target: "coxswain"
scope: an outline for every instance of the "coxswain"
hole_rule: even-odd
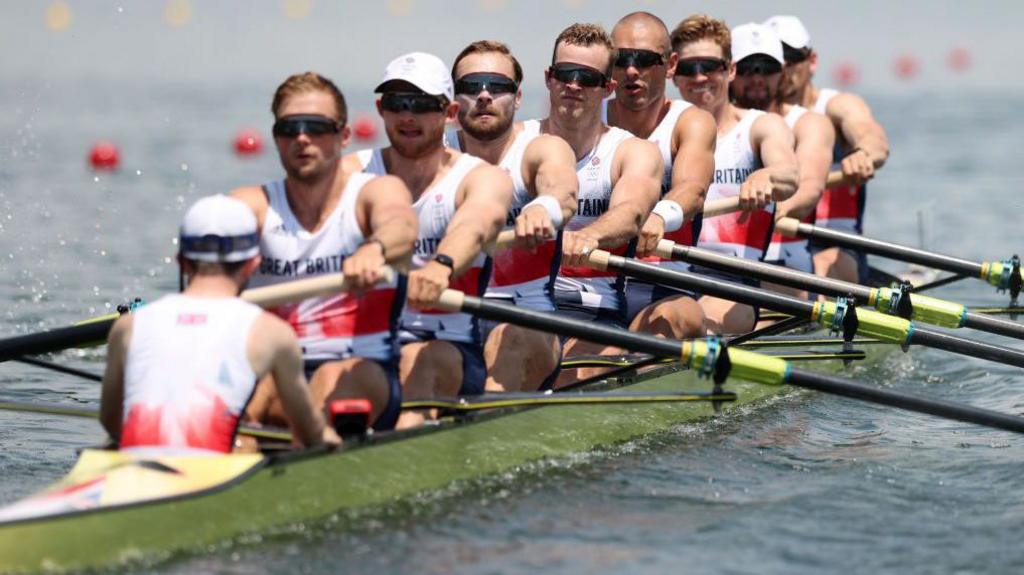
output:
[[[178,262],[188,282],[183,293],[168,295],[116,320],[108,336],[107,363],[102,386],[100,421],[120,449],[155,454],[200,455],[232,452],[241,417],[260,377],[270,374],[297,443],[306,446],[340,441],[312,400],[303,374],[301,351],[291,327],[281,319],[236,297],[260,264],[257,222],[247,205],[227,196],[210,196],[199,200],[187,211],[180,229]]]
[[[653,142],[658,146],[664,165],[660,199],[644,223],[638,239],[637,254],[650,263],[681,271],[688,271],[689,264],[659,258],[651,254],[663,238],[684,245],[693,245],[696,240],[694,221],[703,203],[714,172],[716,125],[711,114],[681,99],[670,99],[665,92],[666,84],[673,74],[678,57],[672,50],[668,28],[661,19],[647,12],[634,12],[620,19],[610,33],[618,54],[611,74],[616,83],[615,98],[607,100],[607,123]],[[690,291],[653,284],[630,278],[626,284],[627,315],[631,330],[679,339],[704,336],[704,312]]]
[[[478,394],[484,392],[486,376],[479,322],[470,314],[445,312],[432,308],[445,288],[457,289],[471,295],[483,295],[488,282],[489,259],[483,249],[495,240],[506,219],[512,195],[512,181],[504,171],[476,157],[444,147],[445,122],[457,118],[459,105],[455,102],[450,71],[438,57],[420,51],[400,56],[388,64],[383,81],[374,90],[380,94],[377,104],[390,145],[345,156],[346,165],[376,175],[391,174],[401,179],[412,193],[419,224],[413,259],[413,268],[408,275],[407,302],[400,321],[401,358],[400,371],[404,393],[411,398]],[[428,414],[417,411],[405,411],[398,427],[410,427],[422,423]]]
[[[546,312],[554,311],[553,285],[560,260],[558,236],[563,225],[571,219],[576,210],[578,186],[574,153],[565,141],[557,137],[538,133],[538,122],[526,124],[514,120],[521,101],[522,67],[506,45],[496,41],[484,40],[471,43],[454,59],[452,71],[455,98],[459,105],[459,129],[446,133],[446,145],[498,165],[509,174],[514,184],[512,204],[505,221],[505,229],[515,231],[516,246],[492,251],[493,268],[485,296],[526,308]],[[486,385],[487,391],[528,391],[550,389],[557,377],[561,358],[561,345],[557,336],[508,324],[483,321],[484,355],[488,375]]]
[[[779,52],[766,47],[737,62],[738,73],[730,85],[734,104],[744,108],[768,111],[780,115],[793,132],[800,177],[796,194],[776,205],[776,220],[785,217],[803,219],[813,214],[822,193],[831,166],[835,135],[831,122],[823,115],[809,110],[797,104],[786,103],[779,98],[784,64],[776,59]],[[788,237],[776,232],[772,238],[765,261],[808,273],[813,273],[813,266],[806,238]],[[733,42],[745,35],[760,34],[766,37],[775,37],[781,49],[781,43],[771,28],[757,24],[746,24],[732,29]],[[765,287],[803,299],[808,299],[807,291],[765,283]]]
[[[776,31],[783,44],[786,63],[781,88],[781,98],[786,103],[797,104],[826,116],[833,124],[836,136],[832,169],[843,173],[842,183],[826,188],[814,214],[815,225],[852,233],[862,233],[866,201],[866,184],[887,161],[889,154],[889,143],[884,129],[875,119],[869,106],[859,95],[827,88],[819,89],[812,82],[818,63],[818,54],[811,46],[809,33],[796,16],[772,16],[765,23]],[[868,274],[867,261],[864,253],[848,249],[817,245],[813,240],[810,244],[816,274],[851,282],[866,283]]]
[[[250,205],[259,222],[262,263],[250,282],[254,287],[341,272],[354,291],[283,305],[272,310],[292,325],[302,345],[306,373],[316,402],[325,406],[335,399],[363,398],[371,402],[370,420],[376,429],[393,429],[400,411],[401,389],[398,378],[397,320],[402,301],[400,285],[393,281],[379,283],[381,268],[386,264],[400,266],[408,263],[416,235],[416,219],[408,190],[398,178],[344,172],[340,154],[350,140],[345,97],[331,80],[313,72],[291,75],[276,90],[272,103],[274,141],[286,176],[282,179],[236,190],[233,195]],[[281,414],[272,383],[264,382],[247,413],[254,422],[274,421]]]
[[[707,196],[707,201],[739,196],[741,212],[703,219],[697,246],[732,256],[763,261],[773,231],[775,202],[786,200],[795,193],[799,179],[792,133],[780,117],[757,110],[744,109],[730,102],[729,86],[737,71],[737,62],[761,50],[760,45],[767,40],[759,36],[742,37],[733,42],[728,26],[722,21],[703,14],[697,14],[684,19],[672,32],[673,49],[679,56],[673,80],[684,99],[712,114],[717,122],[717,139],[715,157],[715,175]],[[745,333],[756,325],[757,310],[751,306],[705,295],[698,300],[704,310],[707,331],[717,334]],[[697,267],[699,272],[709,276],[754,286],[758,285],[757,279]]]

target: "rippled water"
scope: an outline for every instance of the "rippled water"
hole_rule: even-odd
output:
[[[424,572],[428,573],[567,572],[585,571],[767,573],[867,572],[930,573],[1017,572],[1024,561],[1024,442],[1009,434],[809,393],[796,393],[739,417],[695,427],[685,427],[608,451],[544,465],[363,515],[347,516],[160,564],[159,570],[176,573]],[[246,125],[266,126],[266,86],[216,88],[34,84],[0,87],[0,206],[1,335],[25,333],[105,313],[130,296],[153,298],[176,287],[172,240],[182,209],[196,197],[277,176],[276,158],[271,152],[251,161],[234,158],[229,147],[232,131]],[[1019,215],[1024,207],[1024,173],[1019,154],[1022,97],[999,95],[916,95],[870,99],[892,140],[892,159],[870,193],[868,234],[905,243],[917,243],[916,213],[922,211],[929,248],[976,260],[1000,259],[1024,247]],[[856,367],[851,374],[884,386],[1012,412],[1024,412],[1024,381],[1016,369],[917,348],[910,354],[893,353],[880,363]],[[103,439],[95,421],[2,412],[0,422],[0,502],[9,502],[60,476],[73,462],[75,450]],[[0,400],[97,405],[97,385],[14,362],[0,366]],[[124,167],[118,174],[94,176],[83,165],[88,143],[99,136],[114,137],[123,148]],[[980,282],[963,281],[936,294],[975,305],[1002,305],[1006,301]],[[59,353],[56,361],[96,372],[102,370],[102,349]]]

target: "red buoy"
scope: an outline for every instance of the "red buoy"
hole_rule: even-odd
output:
[[[259,132],[254,129],[243,129],[236,134],[234,142],[234,148],[237,155],[242,156],[255,155],[261,153],[263,148],[262,138]]]
[[[956,72],[963,72],[969,69],[972,63],[970,52],[966,49],[962,47],[956,47],[951,50],[947,56],[947,65]]]
[[[91,148],[89,154],[89,161],[90,165],[94,170],[101,171],[111,171],[116,170],[119,166],[120,157],[118,148],[111,142],[102,140],[95,143]]]
[[[833,72],[833,78],[835,83],[841,88],[847,88],[857,83],[860,75],[858,68],[853,64],[848,62],[844,62],[837,65]]]
[[[897,58],[894,62],[894,71],[897,77],[902,80],[909,80],[918,74],[920,70],[920,63],[913,55],[905,54]]]
[[[357,140],[362,141],[369,141],[374,140],[377,136],[378,129],[375,121],[368,117],[364,116],[355,120],[353,124],[353,131]]]

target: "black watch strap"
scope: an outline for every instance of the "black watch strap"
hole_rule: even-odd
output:
[[[431,259],[436,262],[447,267],[454,272],[454,263],[453,259],[449,256],[445,254],[441,253],[435,253]]]

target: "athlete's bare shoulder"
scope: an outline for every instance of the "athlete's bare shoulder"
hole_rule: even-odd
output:
[[[359,152],[351,152],[342,157],[341,167],[344,173],[358,173],[364,170],[364,166],[359,156]]]
[[[411,205],[411,194],[402,180],[396,176],[390,175],[382,175],[371,178],[365,185],[364,189],[366,193],[360,197],[375,198],[379,198],[385,196],[392,198],[401,198],[407,200]]]
[[[862,97],[856,94],[845,92],[840,92],[830,99],[827,104],[825,110],[827,115],[834,120],[843,120],[849,118],[857,118],[865,116],[870,117],[871,113],[870,108]]]
[[[231,196],[242,201],[251,208],[257,217],[258,223],[261,227],[265,219],[266,213],[269,206],[269,200],[265,191],[262,186],[246,186],[237,188],[230,193]]]
[[[696,138],[702,135],[712,140],[716,139],[717,127],[714,117],[711,113],[696,106],[691,106],[680,114],[673,129],[673,136],[677,135],[684,139]]]
[[[301,353],[294,331],[289,324],[279,317],[269,312],[263,312],[254,320],[247,337],[246,349],[248,358],[257,375],[261,376],[267,373],[281,355],[296,352]]]

